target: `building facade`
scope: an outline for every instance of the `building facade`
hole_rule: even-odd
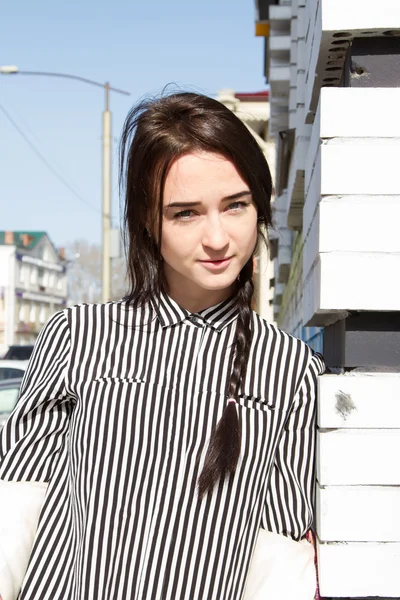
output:
[[[22,232],[2,231],[0,235],[0,356],[4,354],[8,347],[13,344],[33,344],[42,326],[54,312],[66,306],[67,286],[66,263],[61,252],[55,248],[45,232]]]
[[[275,254],[274,314],[279,325],[324,353],[330,373],[320,378],[318,418],[316,525],[321,596],[327,598],[400,598],[400,528],[397,509],[400,504],[400,472],[397,459],[400,449],[400,294],[397,286],[400,269],[400,181],[397,164],[400,145],[400,2],[394,0],[257,0],[256,34],[265,37],[265,75],[270,87],[270,132],[276,141],[276,206],[280,233]]]

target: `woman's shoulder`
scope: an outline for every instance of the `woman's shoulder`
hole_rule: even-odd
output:
[[[320,372],[323,367],[323,359],[321,355],[313,350],[306,342],[295,336],[281,329],[274,324],[268,321],[253,310],[253,316],[254,336],[255,342],[274,347],[274,351],[279,353],[281,357],[289,361],[295,356],[299,357],[301,356],[306,363],[314,362],[321,363],[321,368],[317,368]]]
[[[132,307],[126,300],[122,299],[117,301],[111,301],[104,303],[82,303],[69,306],[55,312],[46,323],[45,328],[61,326],[66,323],[70,326],[84,326],[92,323],[97,325],[107,322],[118,324],[126,324],[131,321],[136,319],[141,309]]]
[[[110,316],[123,311],[128,311],[132,312],[136,310],[129,303],[126,299],[115,300],[104,303],[81,303],[69,306],[62,311],[68,316],[72,317],[77,315],[90,317],[90,315],[99,315]]]
[[[282,342],[286,342],[290,340],[294,343],[302,345],[308,347],[304,341],[297,337],[293,335],[288,333],[273,323],[272,323],[261,316],[253,310],[253,323],[255,331],[257,330],[265,335],[269,335],[276,338]]]

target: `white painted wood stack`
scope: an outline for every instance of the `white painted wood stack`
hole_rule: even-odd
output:
[[[303,254],[303,316],[307,325],[326,325],[337,320],[349,310],[400,311],[400,295],[398,277],[400,270],[400,237],[399,233],[400,211],[400,179],[397,166],[400,149],[400,118],[394,119],[400,105],[400,88],[322,88],[306,160],[305,181],[305,202],[303,212],[304,249]]]
[[[400,323],[400,87],[375,87],[343,86],[343,73],[354,81],[361,74],[349,69],[349,49],[355,39],[392,38],[400,35],[400,0],[278,0],[269,7],[270,27],[267,50],[271,96],[271,134],[279,136],[277,170],[281,191],[278,203],[280,226],[296,230],[288,282],[276,280],[275,299],[279,325],[291,333],[302,336],[302,326],[327,327],[359,311],[398,313]],[[316,519],[321,596],[328,599],[351,598],[400,598],[400,373],[370,373],[353,371],[343,375],[325,375],[320,378],[317,457],[317,496]],[[288,50],[289,19],[290,23],[290,56]]]
[[[317,498],[316,513],[317,543],[321,597],[375,597],[400,598],[400,374],[355,373],[343,375],[325,375],[320,377],[319,388],[317,459]]]

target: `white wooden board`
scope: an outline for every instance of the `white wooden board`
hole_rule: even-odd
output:
[[[392,486],[329,486],[321,488],[318,484],[316,498],[316,521],[318,537],[322,541],[373,542],[377,541],[388,542],[400,542],[400,520],[399,516],[400,498],[400,487]]]
[[[391,429],[396,428],[400,429],[400,373],[361,373],[351,374],[343,375],[326,375],[319,377],[318,382],[319,387],[318,400],[318,425],[322,428],[387,428]]]
[[[320,485],[400,485],[400,429],[377,430],[371,429],[339,429],[337,430],[318,430],[317,435],[317,479]]]
[[[319,569],[320,593],[322,597],[335,598],[346,597],[344,598],[354,597],[358,598],[376,596],[387,598],[400,598],[400,543],[360,543],[338,544],[330,543],[324,544],[317,541],[317,546]]]
[[[321,195],[370,194],[374,195],[389,194],[400,195],[400,180],[398,176],[398,157],[400,149],[400,138],[386,139],[382,140],[374,139],[355,141],[354,139],[348,140],[336,139],[320,146],[321,158]],[[363,175],[359,177],[355,176],[356,172]]]
[[[382,137],[400,137],[400,119],[394,119],[393,115],[397,114],[400,103],[400,88],[375,88],[369,87],[361,88],[322,88],[320,94],[320,120],[320,138],[355,137],[365,138]],[[375,107],[381,107],[378,111]]]
[[[317,254],[312,267],[308,272],[303,271],[304,325],[325,325],[331,322],[325,315],[331,315],[350,310],[400,311],[400,295],[397,275],[400,271],[400,253],[356,252],[330,252]],[[384,288],[379,282],[385,282]],[[308,263],[312,262],[309,256]]]

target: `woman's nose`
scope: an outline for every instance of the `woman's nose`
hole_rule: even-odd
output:
[[[203,245],[213,249],[214,250],[220,250],[227,246],[229,242],[229,237],[219,217],[214,219],[209,219],[205,224],[205,229],[203,239]]]

